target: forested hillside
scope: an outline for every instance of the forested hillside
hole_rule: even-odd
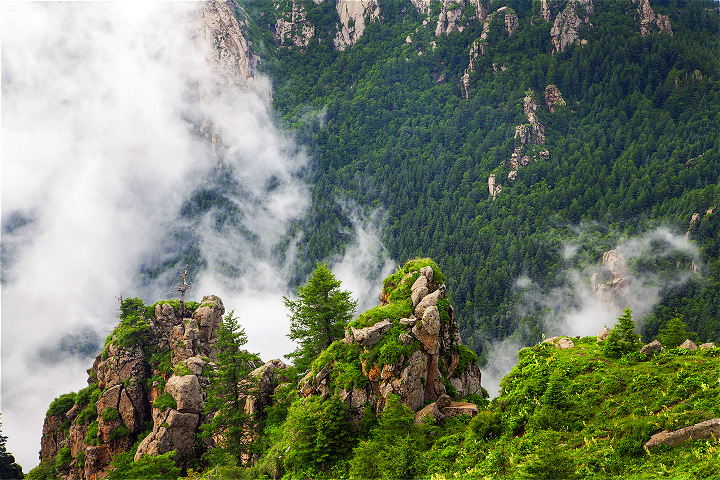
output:
[[[696,212],[701,217],[690,226],[689,239],[699,247],[702,266],[694,277],[678,286],[660,285],[662,301],[641,321],[643,337],[650,340],[677,310],[702,341],[720,341],[720,219],[720,76],[718,50],[718,6],[714,1],[679,1],[651,3],[655,15],[669,17],[671,32],[654,29],[641,33],[640,4],[626,1],[596,2],[588,22],[579,24],[579,39],[558,52],[553,43],[553,20],[564,13],[565,2],[495,1],[484,5],[486,22],[480,21],[475,2],[432,2],[425,13],[408,1],[380,1],[378,19],[366,21],[364,32],[353,45],[339,51],[333,42],[340,25],[334,3],[250,1],[238,12],[249,17],[254,47],[262,59],[260,69],[273,78],[274,104],[286,125],[292,127],[311,154],[311,165],[305,173],[312,186],[312,209],[293,229],[304,233],[296,282],[301,282],[310,267],[344,248],[350,221],[341,204],[350,200],[368,209],[378,208],[387,215],[383,239],[393,258],[401,262],[419,255],[433,257],[446,272],[465,342],[481,354],[490,340],[514,335],[519,342],[539,341],[547,309],[526,304],[516,280],[528,279],[544,294],[567,283],[566,269],[597,262],[622,239],[664,226],[683,236]],[[507,178],[513,167],[508,162],[517,146],[516,126],[529,123],[522,105],[529,89],[540,99],[536,120],[544,126],[544,143],[538,147],[548,152],[516,170],[514,181]],[[462,9],[461,30],[436,35],[434,19],[447,9]],[[630,268],[665,269],[691,261],[678,255],[672,258],[652,259]],[[278,41],[276,26],[293,7],[295,37]],[[566,103],[549,110],[542,99],[548,85],[555,85]],[[492,173],[503,187],[493,200],[487,182]],[[572,258],[562,255],[568,241],[581,253]],[[509,11],[517,15],[517,27],[507,29]],[[313,25],[312,35],[302,37],[301,26]],[[492,13],[507,5],[505,21]],[[541,4],[549,3],[548,21],[541,14]],[[463,86],[463,74],[469,79],[467,94]]]

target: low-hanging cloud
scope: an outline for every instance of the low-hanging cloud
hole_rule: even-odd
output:
[[[283,292],[283,265],[273,260],[272,248],[290,222],[308,207],[307,187],[296,176],[307,160],[293,140],[275,127],[268,106],[269,82],[258,76],[249,88],[211,89],[215,78],[206,60],[206,47],[191,39],[198,3],[72,3],[36,2],[4,4],[2,20],[2,407],[4,432],[9,436],[8,447],[26,469],[35,465],[45,410],[54,396],[84,387],[89,353],[116,324],[117,296],[142,296],[150,301],[167,295],[167,279],[162,276],[140,286],[137,282],[141,266],[161,261],[179,228],[185,228],[198,241],[209,268],[197,279],[193,293],[224,295],[231,282],[220,265],[248,266],[241,291]],[[219,172],[228,172],[233,184],[226,196],[242,214],[234,225],[213,225],[208,214],[186,219],[180,213],[189,196],[215,181]],[[262,315],[241,318],[271,328]],[[223,299],[230,310],[236,299],[231,295]],[[280,333],[265,334],[276,342]]]
[[[613,275],[601,261],[590,261],[587,254],[598,243],[597,225],[576,227],[575,237],[563,243],[562,254],[567,266],[558,273],[563,280],[561,286],[547,290],[524,275],[516,280],[515,287],[521,294],[519,308],[520,317],[540,312],[546,337],[557,335],[578,336],[596,335],[604,326],[612,328],[624,307],[630,307],[638,327],[659,303],[664,295],[679,287],[702,270],[698,248],[683,235],[677,234],[664,226],[636,236],[618,237],[611,255],[605,255],[607,260],[617,259],[619,269],[625,276],[619,279]],[[499,394],[499,382],[517,362],[516,353],[523,346],[517,333],[501,341],[490,342],[487,348],[488,365],[483,368],[483,384],[493,396]],[[614,292],[612,287],[602,290],[603,284],[612,284],[623,286],[620,293]],[[594,274],[596,281],[595,289],[592,282]]]

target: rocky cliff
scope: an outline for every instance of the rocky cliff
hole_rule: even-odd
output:
[[[514,138],[515,148],[509,159],[501,163],[500,167],[509,167],[508,180],[512,182],[516,179],[520,169],[534,161],[549,159],[549,151],[544,147],[545,141],[545,127],[537,117],[537,111],[541,106],[534,91],[528,90],[523,101],[523,110],[528,122],[515,127],[515,134]],[[558,88],[554,85],[547,85],[543,98],[546,106],[551,113],[555,112],[557,108],[566,105]],[[491,198],[495,199],[502,190],[502,186],[497,177],[496,173],[492,173],[488,179],[488,187]]]
[[[211,295],[203,298],[200,304],[190,302],[181,314],[178,301],[162,302],[146,307],[137,299],[126,300],[122,306],[121,322],[107,339],[105,347],[88,370],[88,387],[75,394],[66,394],[53,402],[44,423],[40,459],[43,464],[54,462],[63,478],[74,479],[102,478],[110,467],[110,463],[118,454],[128,451],[140,439],[135,459],[144,454],[158,455],[177,450],[176,461],[180,465],[200,455],[214,444],[212,439],[199,439],[200,428],[210,417],[203,411],[209,384],[209,374],[214,367],[216,334],[221,324],[224,307],[220,298]],[[249,409],[259,412],[269,403],[269,394],[282,379],[279,372],[287,367],[277,359],[265,365],[258,361],[253,374],[263,388],[258,396],[247,403]]]
[[[336,5],[337,10],[340,20],[340,28],[335,39],[335,45],[338,50],[343,50],[349,46],[353,45],[363,33],[367,22],[378,19],[380,14],[378,0],[337,0]]]
[[[334,343],[314,362],[312,370],[299,382],[298,391],[301,396],[318,395],[324,397],[338,395],[360,418],[367,403],[382,412],[391,394],[398,395],[402,403],[416,411],[429,403],[434,406],[427,413],[439,418],[459,414],[473,415],[478,410],[474,405],[456,401],[465,395],[481,395],[481,376],[474,353],[462,344],[452,305],[447,302],[444,278],[435,264],[426,258],[409,262],[395,274],[386,280],[380,296],[382,305],[363,314],[347,327],[345,338]]]
[[[282,48],[292,46],[307,47],[315,32],[315,28],[308,20],[305,5],[298,0],[284,0],[275,2],[275,27],[274,37],[277,46]]]

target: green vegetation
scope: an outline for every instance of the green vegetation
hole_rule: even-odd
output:
[[[175,479],[179,477],[181,469],[176,466],[173,459],[176,453],[175,450],[162,455],[152,456],[146,454],[136,461],[133,461],[133,454],[129,451],[116,456],[112,463],[113,468],[106,478],[110,480],[131,479]]]
[[[6,448],[7,437],[3,435],[1,429],[2,425],[0,421],[0,478],[17,479],[24,478],[22,467],[16,463],[14,457]]]
[[[318,264],[316,269],[309,278],[305,285],[296,289],[298,300],[293,300],[283,297],[285,305],[290,310],[290,333],[288,337],[299,344],[295,351],[287,355],[293,362],[298,372],[306,372],[316,357],[336,340],[343,337],[345,327],[352,317],[357,301],[351,299],[350,292],[339,289],[340,283],[328,268],[326,264]]]
[[[174,398],[169,393],[165,392],[158,397],[152,404],[153,408],[158,408],[156,409],[164,410],[169,408],[173,409],[177,409],[177,404]]]
[[[244,330],[238,324],[233,311],[224,317],[215,345],[216,353],[216,370],[210,374],[211,384],[205,404],[205,414],[215,414],[202,428],[203,438],[211,438],[214,433],[222,432],[222,437],[210,454],[215,458],[214,462],[242,466],[248,463],[252,450],[252,443],[248,438],[247,432],[259,419],[246,411],[246,402],[249,396],[257,393],[257,379],[249,375],[259,363],[258,357],[241,348],[248,342]]]
[[[706,0],[650,3],[658,14],[669,15],[674,34],[641,34],[634,4],[618,1],[601,3],[580,35],[587,43],[551,55],[551,22],[541,22],[536,1],[494,1],[490,11],[508,5],[518,15],[519,29],[508,36],[500,14],[490,23],[485,54],[478,58],[470,78],[470,96],[463,99],[460,79],[468,66],[470,46],[481,37],[482,23],[468,21],[465,30],[437,37],[409,1],[381,2],[381,21],[371,21],[357,43],[341,52],[332,48],[337,16],[332,4],[302,3],[318,35],[304,48],[275,48],[267,19],[275,16],[270,0],[260,0],[244,5],[263,70],[273,79],[273,105],[311,155],[307,177],[312,189],[312,208],[289,234],[303,233],[295,282],[299,285],[316,263],[341,253],[352,236],[345,233],[353,224],[336,199],[350,200],[365,209],[381,208],[389,220],[382,237],[391,257],[401,261],[426,254],[443,265],[464,341],[484,360],[489,342],[513,335],[528,346],[541,340],[545,311],[528,307],[515,287],[517,278],[527,276],[543,293],[568,283],[563,271],[601,261],[602,253],[615,247],[619,239],[664,225],[681,234],[686,231],[693,212],[703,217],[690,228],[690,238],[697,246],[705,269],[677,289],[661,284],[662,303],[645,318],[638,319],[644,341],[650,341],[678,311],[700,340],[720,342],[720,214],[720,65],[717,54],[720,21],[715,3]],[[534,90],[541,104],[536,114],[544,125],[549,158],[521,168],[514,183],[507,181],[516,125],[527,123],[522,104],[527,89]],[[547,85],[556,85],[568,105],[551,114],[541,100]],[[488,194],[487,177],[495,171],[504,189],[494,201]],[[578,239],[578,230],[582,233],[576,257],[564,258],[563,246]],[[671,271],[674,260],[630,268]],[[440,13],[441,2],[431,2],[433,19]],[[690,268],[690,260],[682,257],[681,268]],[[561,6],[552,6],[554,17]]]

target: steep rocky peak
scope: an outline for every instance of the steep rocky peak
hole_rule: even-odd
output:
[[[544,96],[544,100],[550,112],[553,114],[558,106],[565,106],[566,104],[565,100],[564,100],[560,91],[556,86],[551,84],[546,86]]]
[[[435,264],[428,259],[412,260],[386,280],[380,296],[383,304],[364,313],[347,327],[345,337],[332,345],[314,362],[312,370],[300,381],[298,388],[300,396],[318,395],[326,398],[335,394],[351,408],[359,420],[367,401],[379,411],[384,409],[391,394],[397,395],[404,404],[416,411],[428,402],[433,402],[439,415],[474,414],[478,410],[468,405],[462,406],[452,400],[465,396],[481,394],[480,375],[475,354],[462,344],[452,305],[447,302],[444,278]]]
[[[300,0],[274,0],[276,21],[274,36],[276,44],[279,48],[292,46],[307,47],[315,32],[315,27],[308,22],[305,6]]]
[[[251,44],[246,36],[247,24],[238,20],[233,7],[236,3],[220,0],[206,0],[198,14],[198,30],[196,39],[204,45],[210,46],[207,58],[220,85],[232,85],[252,80],[258,59],[251,51]]]
[[[555,19],[551,32],[551,38],[553,45],[553,49],[552,53],[560,52],[569,46],[576,43],[583,44],[587,41],[579,39],[579,31],[583,25],[589,24],[589,18],[595,11],[595,6],[592,0],[569,0],[563,10]]]
[[[672,26],[668,15],[664,15],[656,14],[649,4],[649,0],[631,0],[637,7],[637,15],[639,18],[641,35],[644,36],[650,33],[668,33],[669,35],[673,35]]]

